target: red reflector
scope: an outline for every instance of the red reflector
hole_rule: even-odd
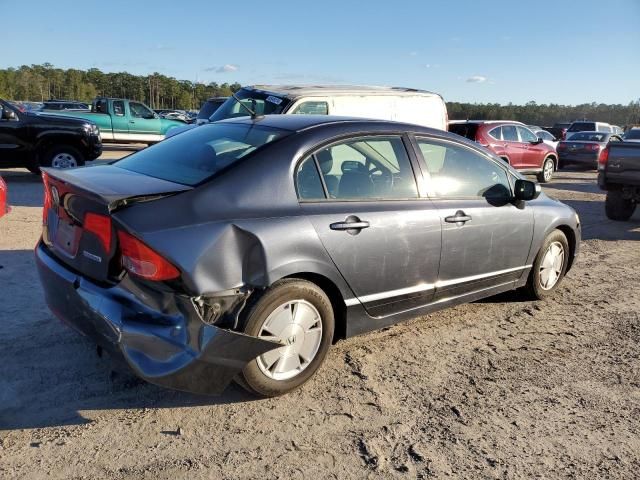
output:
[[[566,144],[563,143],[559,143],[557,146],[557,150],[562,150],[566,149]]]
[[[179,276],[179,270],[174,266],[138,239],[127,233],[122,231],[118,231],[118,238],[120,246],[122,258],[122,265],[128,272],[146,279],[156,281],[170,280]]]
[[[111,218],[107,216],[90,212],[85,214],[83,225],[84,230],[97,236],[103,246],[106,253],[109,253],[111,249],[111,241],[112,233]]]
[[[609,154],[609,149],[607,146],[605,149],[601,151],[598,160],[599,166],[603,167],[607,165]]]
[[[598,151],[600,148],[600,146],[596,144],[590,144],[589,147],[590,150],[594,151]]]

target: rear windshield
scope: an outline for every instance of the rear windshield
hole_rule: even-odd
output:
[[[624,135],[624,139],[640,139],[640,129],[633,129],[629,131]]]
[[[218,172],[267,144],[288,135],[289,131],[254,125],[236,124],[208,124],[172,137],[146,149],[142,150],[114,163],[117,167],[172,182],[193,186],[209,178]]]
[[[281,114],[291,102],[285,98],[275,95],[268,94],[246,89],[241,89],[235,95],[249,110],[245,108],[233,97],[228,98],[215,112],[210,119],[212,122],[235,117],[250,116],[249,109],[258,115],[277,114]]]
[[[581,132],[575,134],[571,136],[570,141],[583,141],[604,142],[607,140],[608,135],[604,133],[586,132]]]
[[[200,119],[209,119],[214,112],[224,103],[225,99],[218,99],[214,100],[207,100],[202,106],[198,113],[197,118]]]
[[[569,132],[590,131],[594,131],[596,130],[596,126],[594,122],[574,122],[570,127],[568,130]]]
[[[478,129],[478,125],[473,123],[454,123],[449,125],[449,131],[451,132],[467,138],[474,141],[476,140],[476,134]]]

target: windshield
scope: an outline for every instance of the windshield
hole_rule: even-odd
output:
[[[248,124],[208,124],[165,140],[152,147],[142,150],[114,163],[114,166],[153,177],[181,184],[193,186],[200,183],[244,157],[273,141],[288,135],[289,131]]]
[[[640,129],[632,129],[625,134],[624,137],[625,140],[632,139],[640,139]]]
[[[236,93],[236,97],[242,101],[247,107],[258,115],[279,114],[290,104],[290,100],[277,96],[246,89],[241,89]],[[231,96],[215,112],[210,118],[212,122],[235,117],[250,116],[249,112],[244,108]]]
[[[585,141],[602,142],[606,142],[607,137],[608,135],[603,133],[587,132],[581,132],[575,134],[571,136],[570,141]]]

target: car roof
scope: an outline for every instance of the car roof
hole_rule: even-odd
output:
[[[301,84],[269,85],[260,84],[242,87],[246,89],[251,89],[292,99],[304,96],[329,96],[352,95],[387,95],[391,94],[401,96],[413,96],[417,95],[440,96],[436,93],[420,89],[401,87],[358,85],[307,85]]]
[[[449,124],[475,124],[479,125],[486,124],[516,124],[514,125],[528,126],[523,123],[518,121],[506,120],[454,120],[449,122]]]
[[[361,125],[370,124],[374,124],[379,127],[387,127],[391,130],[422,131],[433,131],[434,129],[418,125],[385,120],[371,119],[356,117],[324,115],[302,114],[289,115],[285,114],[274,114],[272,115],[259,116],[254,119],[248,116],[237,117],[222,120],[214,123],[230,123],[253,124],[293,131],[299,131],[323,125],[340,124],[357,124]],[[442,132],[440,129],[435,131]]]

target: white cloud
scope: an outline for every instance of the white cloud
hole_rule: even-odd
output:
[[[418,55],[418,52],[416,51],[411,51],[409,54],[409,55],[414,57]]]
[[[471,83],[483,83],[487,81],[487,77],[486,76],[478,75],[474,75],[466,79],[466,82]]]
[[[226,64],[222,66],[216,66],[207,68],[204,70],[208,72],[225,73],[230,73],[235,72],[240,68],[236,65],[232,64]]]

